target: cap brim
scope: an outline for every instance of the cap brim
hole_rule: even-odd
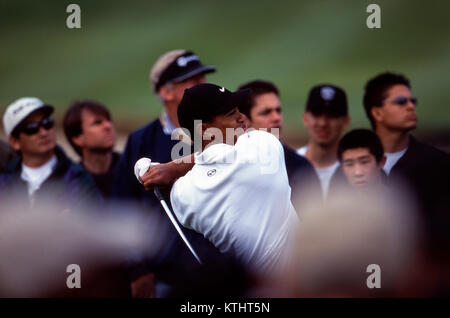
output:
[[[44,105],[33,111],[28,114],[24,119],[25,119],[33,113],[38,112],[43,112],[47,115],[51,115],[54,111],[54,107],[53,106],[48,104],[44,104]]]
[[[336,117],[345,116],[349,114],[344,110],[333,107],[315,106],[311,106],[313,107],[308,107],[310,108],[305,110],[310,112],[315,116],[319,116],[324,114],[327,116],[332,117]]]
[[[247,89],[239,90],[231,94],[229,100],[226,105],[226,110],[222,110],[224,111],[222,112],[229,111],[235,107],[236,107],[240,110],[242,106],[246,101],[251,93],[252,90],[249,88]]]
[[[46,115],[51,115],[54,111],[54,107],[48,104],[44,104],[38,108],[31,111],[27,114],[13,127],[12,127],[10,135],[19,125],[20,125],[32,114],[38,112],[42,112]]]
[[[175,78],[170,80],[170,82],[177,83],[200,74],[203,74],[212,73],[216,71],[216,67],[212,66],[207,66],[203,65],[203,66],[196,67],[195,69],[188,70],[188,72],[179,76]]]

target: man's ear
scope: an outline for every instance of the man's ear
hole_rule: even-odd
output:
[[[72,142],[76,145],[81,148],[83,148],[84,142],[83,134],[81,134],[75,137],[72,137]]]
[[[370,111],[371,114],[375,122],[381,121],[383,117],[381,107],[372,107]]]
[[[204,122],[199,122],[199,124],[198,122],[194,128],[195,133],[196,133],[202,138],[203,138],[203,134],[206,129],[208,128],[207,124],[203,123]]]
[[[351,120],[349,115],[346,115],[344,121],[344,129],[347,129],[350,124]]]
[[[166,84],[162,86],[161,86],[158,93],[161,97],[164,102],[171,101],[174,99],[174,91],[171,85],[170,84]]]
[[[13,137],[15,136],[10,135],[9,139],[9,143],[10,145],[16,152],[21,150],[20,147],[20,143],[18,139],[19,138]]]
[[[307,126],[307,116],[306,112],[302,114],[302,121],[304,126]]]
[[[252,121],[244,114],[243,113],[244,119],[244,120],[246,124],[247,127],[252,127]]]

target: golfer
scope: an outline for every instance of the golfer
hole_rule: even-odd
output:
[[[276,137],[264,131],[250,130],[246,131],[245,117],[237,108],[249,94],[249,90],[240,91],[233,93],[222,87],[211,84],[201,84],[186,90],[178,109],[179,122],[191,135],[198,134],[202,137],[202,151],[194,154],[194,164],[172,162],[152,167],[141,179],[145,187],[160,184],[168,183],[168,179],[177,180],[173,185],[170,195],[173,210],[181,224],[202,234],[223,253],[230,253],[258,274],[266,274],[282,270],[289,261],[290,239],[298,222],[298,218],[290,200],[291,190],[288,181],[282,145]]]

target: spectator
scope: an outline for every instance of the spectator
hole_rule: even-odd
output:
[[[280,138],[283,127],[283,116],[279,90],[273,83],[266,81],[256,80],[244,84],[239,87],[240,90],[245,89],[251,89],[251,93],[245,102],[240,106],[240,110],[246,117],[248,121],[248,126],[257,129],[266,129]],[[298,154],[284,143],[282,143],[286,167],[290,185],[292,189],[292,193],[291,197],[295,204],[298,213],[300,209],[299,205],[308,198],[311,193],[321,193],[320,184],[314,169],[308,160]]]
[[[88,100],[75,102],[70,106],[65,115],[63,124],[66,137],[73,148],[81,158],[81,163],[86,170],[91,173],[96,184],[102,195],[105,200],[109,200],[112,194],[113,181],[114,173],[119,161],[120,154],[113,150],[115,145],[116,139],[115,128],[108,110],[105,106],[97,102]]]
[[[384,188],[382,181],[384,174],[382,168],[386,160],[381,142],[375,133],[369,130],[363,129],[355,129],[344,135],[339,144],[338,149],[338,158],[348,182],[354,189],[364,191],[371,190],[378,191]]]
[[[337,156],[337,150],[340,137],[343,131],[348,127],[350,120],[348,113],[347,97],[345,91],[337,86],[327,84],[325,85],[317,85],[310,90],[305,111],[303,115],[303,122],[307,129],[309,138],[307,145],[297,149],[297,153],[307,158],[313,165],[320,181],[324,200],[327,198],[330,189],[334,188],[334,184],[340,184],[345,178],[339,166],[339,162]]]
[[[0,195],[3,200],[9,199],[18,204],[25,204],[26,208],[37,206],[49,200],[62,211],[66,212],[75,210],[84,211],[89,202],[99,199],[99,195],[91,176],[81,166],[70,161],[61,148],[55,143],[54,122],[51,115],[55,109],[51,106],[43,103],[40,99],[32,97],[24,97],[9,105],[3,117],[5,132],[8,137],[11,147],[20,154],[8,163],[4,173],[0,177]]]
[[[409,80],[404,75],[388,72],[379,74],[366,83],[363,102],[366,113],[374,131],[381,140],[387,159],[383,169],[388,176],[387,180],[389,184],[401,181],[408,187],[412,194],[410,199],[416,201],[422,216],[427,240],[427,249],[431,256],[441,254],[439,247],[444,242],[450,242],[448,232],[443,237],[442,224],[448,224],[450,209],[449,199],[450,185],[450,155],[431,146],[422,143],[410,134],[417,127],[418,117],[416,112],[417,100],[412,94]]]

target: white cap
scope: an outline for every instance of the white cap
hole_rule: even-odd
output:
[[[36,110],[40,109],[44,109],[52,113],[54,109],[52,106],[44,104],[40,99],[33,97],[24,97],[17,100],[8,106],[3,116],[3,123],[6,135],[9,137],[13,130],[29,115]]]

